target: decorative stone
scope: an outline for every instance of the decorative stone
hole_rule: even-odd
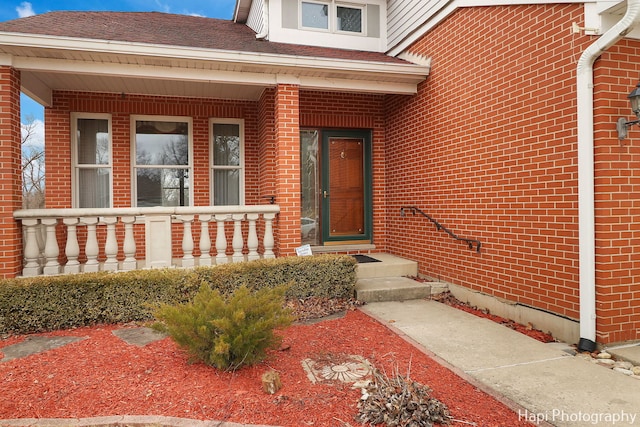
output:
[[[614,360],[610,359],[603,359],[599,360],[595,360],[596,364],[610,368],[613,368],[616,362]]]
[[[613,370],[617,372],[622,373],[622,374],[630,376],[633,375],[633,372],[630,370],[622,368],[616,367],[614,367]]]
[[[636,376],[640,376],[640,366],[635,366],[631,369],[633,373]]]
[[[629,362],[625,361],[616,361],[614,367],[616,367],[621,368],[626,370],[630,370],[633,368],[633,364]]]
[[[612,358],[611,354],[608,353],[604,351],[599,353],[596,356],[597,359],[610,359]]]
[[[327,381],[339,381],[348,383],[352,383],[355,388],[364,387],[372,372],[372,368],[369,362],[361,356],[355,355],[327,355],[319,360],[305,359],[302,362],[303,367],[307,373],[308,377],[312,383]]]
[[[275,394],[282,386],[282,384],[278,372],[272,370],[267,372],[262,375],[262,384],[264,392],[270,394]]]

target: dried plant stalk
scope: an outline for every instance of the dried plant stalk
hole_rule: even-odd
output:
[[[375,369],[372,382],[366,388],[362,389],[363,395],[359,404],[359,412],[355,419],[362,424],[377,425],[383,424],[390,427],[431,427],[434,423],[448,424],[452,421],[449,411],[445,404],[430,396],[431,388],[398,375],[391,379]]]

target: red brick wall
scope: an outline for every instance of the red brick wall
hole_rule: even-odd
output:
[[[598,340],[602,342],[615,342],[640,339],[640,130],[636,125],[629,130],[629,138],[621,142],[617,137],[615,123],[620,116],[630,120],[634,119],[627,96],[637,83],[640,75],[640,41],[621,41],[602,55],[596,64],[594,79],[595,114],[595,177],[596,239],[596,285],[597,302],[596,307]]]
[[[112,114],[113,141],[114,207],[131,207],[130,128],[130,115],[139,115],[187,116],[193,118],[194,164],[194,178],[192,182],[194,189],[194,205],[209,205],[209,118],[245,118],[246,204],[264,203],[259,199],[258,182],[256,178],[258,174],[258,149],[257,106],[255,102],[244,101],[212,100],[195,98],[159,97],[96,93],[64,92],[54,92],[54,102],[52,107],[45,109],[45,129],[47,140],[46,150],[47,172],[47,195],[55,194],[55,197],[47,196],[47,207],[71,208],[70,129],[70,112],[108,113]]]
[[[576,63],[582,51],[593,39],[570,32],[571,22],[583,23],[583,4],[570,5],[508,6],[461,8],[411,47],[409,51],[433,58],[431,73],[414,97],[391,96],[387,102],[387,195],[389,202],[389,248],[398,253],[419,261],[420,273],[571,318],[579,317],[578,284],[577,152],[575,88]],[[454,240],[423,218],[410,216],[401,219],[399,212],[402,205],[416,205],[459,236],[479,239],[483,245],[480,254]]]
[[[300,126],[311,128],[331,128],[364,129],[373,131],[372,141],[373,205],[373,242],[376,246],[376,251],[384,251],[386,242],[386,214],[385,165],[384,96],[380,95],[311,91],[300,91]]]
[[[276,237],[276,245],[278,249],[278,254],[282,256],[295,255],[295,248],[301,244],[300,227],[300,213],[301,209],[300,192],[300,138],[299,115],[299,89],[298,85],[278,84],[275,93],[275,113],[274,120],[275,144],[273,158],[275,162],[275,188],[276,202],[280,207],[280,214],[278,220],[278,233]]]
[[[20,225],[13,217],[13,212],[21,208],[22,201],[21,152],[20,99],[20,72],[10,67],[0,66],[0,233],[2,237],[0,244],[0,278],[14,277],[20,271],[22,263],[22,234]]]

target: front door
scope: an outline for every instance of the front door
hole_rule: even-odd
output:
[[[303,130],[301,137],[303,151],[302,178],[302,242],[314,245],[331,245],[353,243],[371,243],[372,210],[371,205],[371,135],[369,131],[351,130]]]
[[[324,131],[323,136],[323,157],[325,161],[323,169],[323,190],[322,194],[323,202],[323,239],[325,243],[370,240],[368,198],[370,186],[369,172],[370,168],[367,154],[369,150],[368,133],[359,131]]]

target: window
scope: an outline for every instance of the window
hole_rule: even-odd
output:
[[[243,120],[212,119],[210,124],[211,132],[211,175],[212,187],[211,191],[212,205],[216,206],[227,205],[244,205],[244,124]]]
[[[112,206],[111,193],[112,180],[111,141],[111,119],[110,115],[72,113],[71,117],[72,133],[73,189],[73,206],[80,208],[108,208]]]
[[[357,8],[342,6],[337,6],[337,20],[336,22],[338,31],[342,31],[358,33],[362,33],[362,8]]]
[[[329,19],[328,14],[329,6],[328,4],[307,2],[303,1],[301,9],[301,20],[303,28],[304,27],[322,29],[329,29]]]
[[[327,30],[334,32],[346,32],[351,33],[364,34],[364,5],[360,6],[350,5],[334,2],[314,2],[302,0],[300,9],[301,13],[300,20],[301,27],[305,28]]]
[[[159,117],[132,117],[134,163],[133,170],[135,200],[138,207],[161,206],[189,206],[191,202],[191,193],[190,176],[192,176],[191,134],[192,122],[190,118]]]

